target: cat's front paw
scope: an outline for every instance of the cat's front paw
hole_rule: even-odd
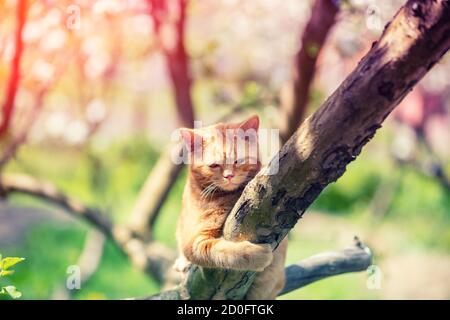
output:
[[[262,271],[268,266],[272,263],[273,257],[272,247],[268,244],[256,244],[246,241],[246,247],[243,253],[245,258],[248,262],[247,270],[254,271]]]

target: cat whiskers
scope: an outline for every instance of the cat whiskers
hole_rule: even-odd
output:
[[[205,199],[205,200],[210,196],[214,195],[215,191],[217,191],[218,187],[218,185],[214,183],[212,183],[206,187],[201,193],[201,199]]]

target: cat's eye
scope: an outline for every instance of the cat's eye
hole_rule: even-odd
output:
[[[239,164],[240,165],[245,163],[245,159],[241,159],[243,158],[239,159],[238,159],[234,161],[235,166],[236,165]]]
[[[214,164],[210,164],[209,167],[209,168],[214,169],[218,168],[219,166],[220,168],[220,165],[216,163],[212,163]]]

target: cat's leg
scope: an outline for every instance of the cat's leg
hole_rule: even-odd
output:
[[[197,265],[214,268],[221,268],[239,270],[246,270],[259,271],[263,270],[272,262],[273,254],[270,245],[266,244],[255,244],[248,241],[235,242],[226,240],[222,238],[211,238],[203,236],[197,236],[190,241],[183,249],[184,254],[188,260]]]
[[[287,248],[287,238],[285,238],[274,252],[274,257],[272,263],[265,269],[257,275],[245,298],[251,300],[274,300],[285,285],[285,260]]]

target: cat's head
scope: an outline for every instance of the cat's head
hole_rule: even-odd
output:
[[[259,120],[258,116],[253,116],[243,122],[227,124],[220,123],[210,126],[198,129],[189,129],[183,128],[179,130],[189,153],[190,169],[194,177],[202,188],[217,188],[226,191],[232,191],[237,189],[246,184],[259,171],[260,167],[258,140],[257,132],[259,127]]]

